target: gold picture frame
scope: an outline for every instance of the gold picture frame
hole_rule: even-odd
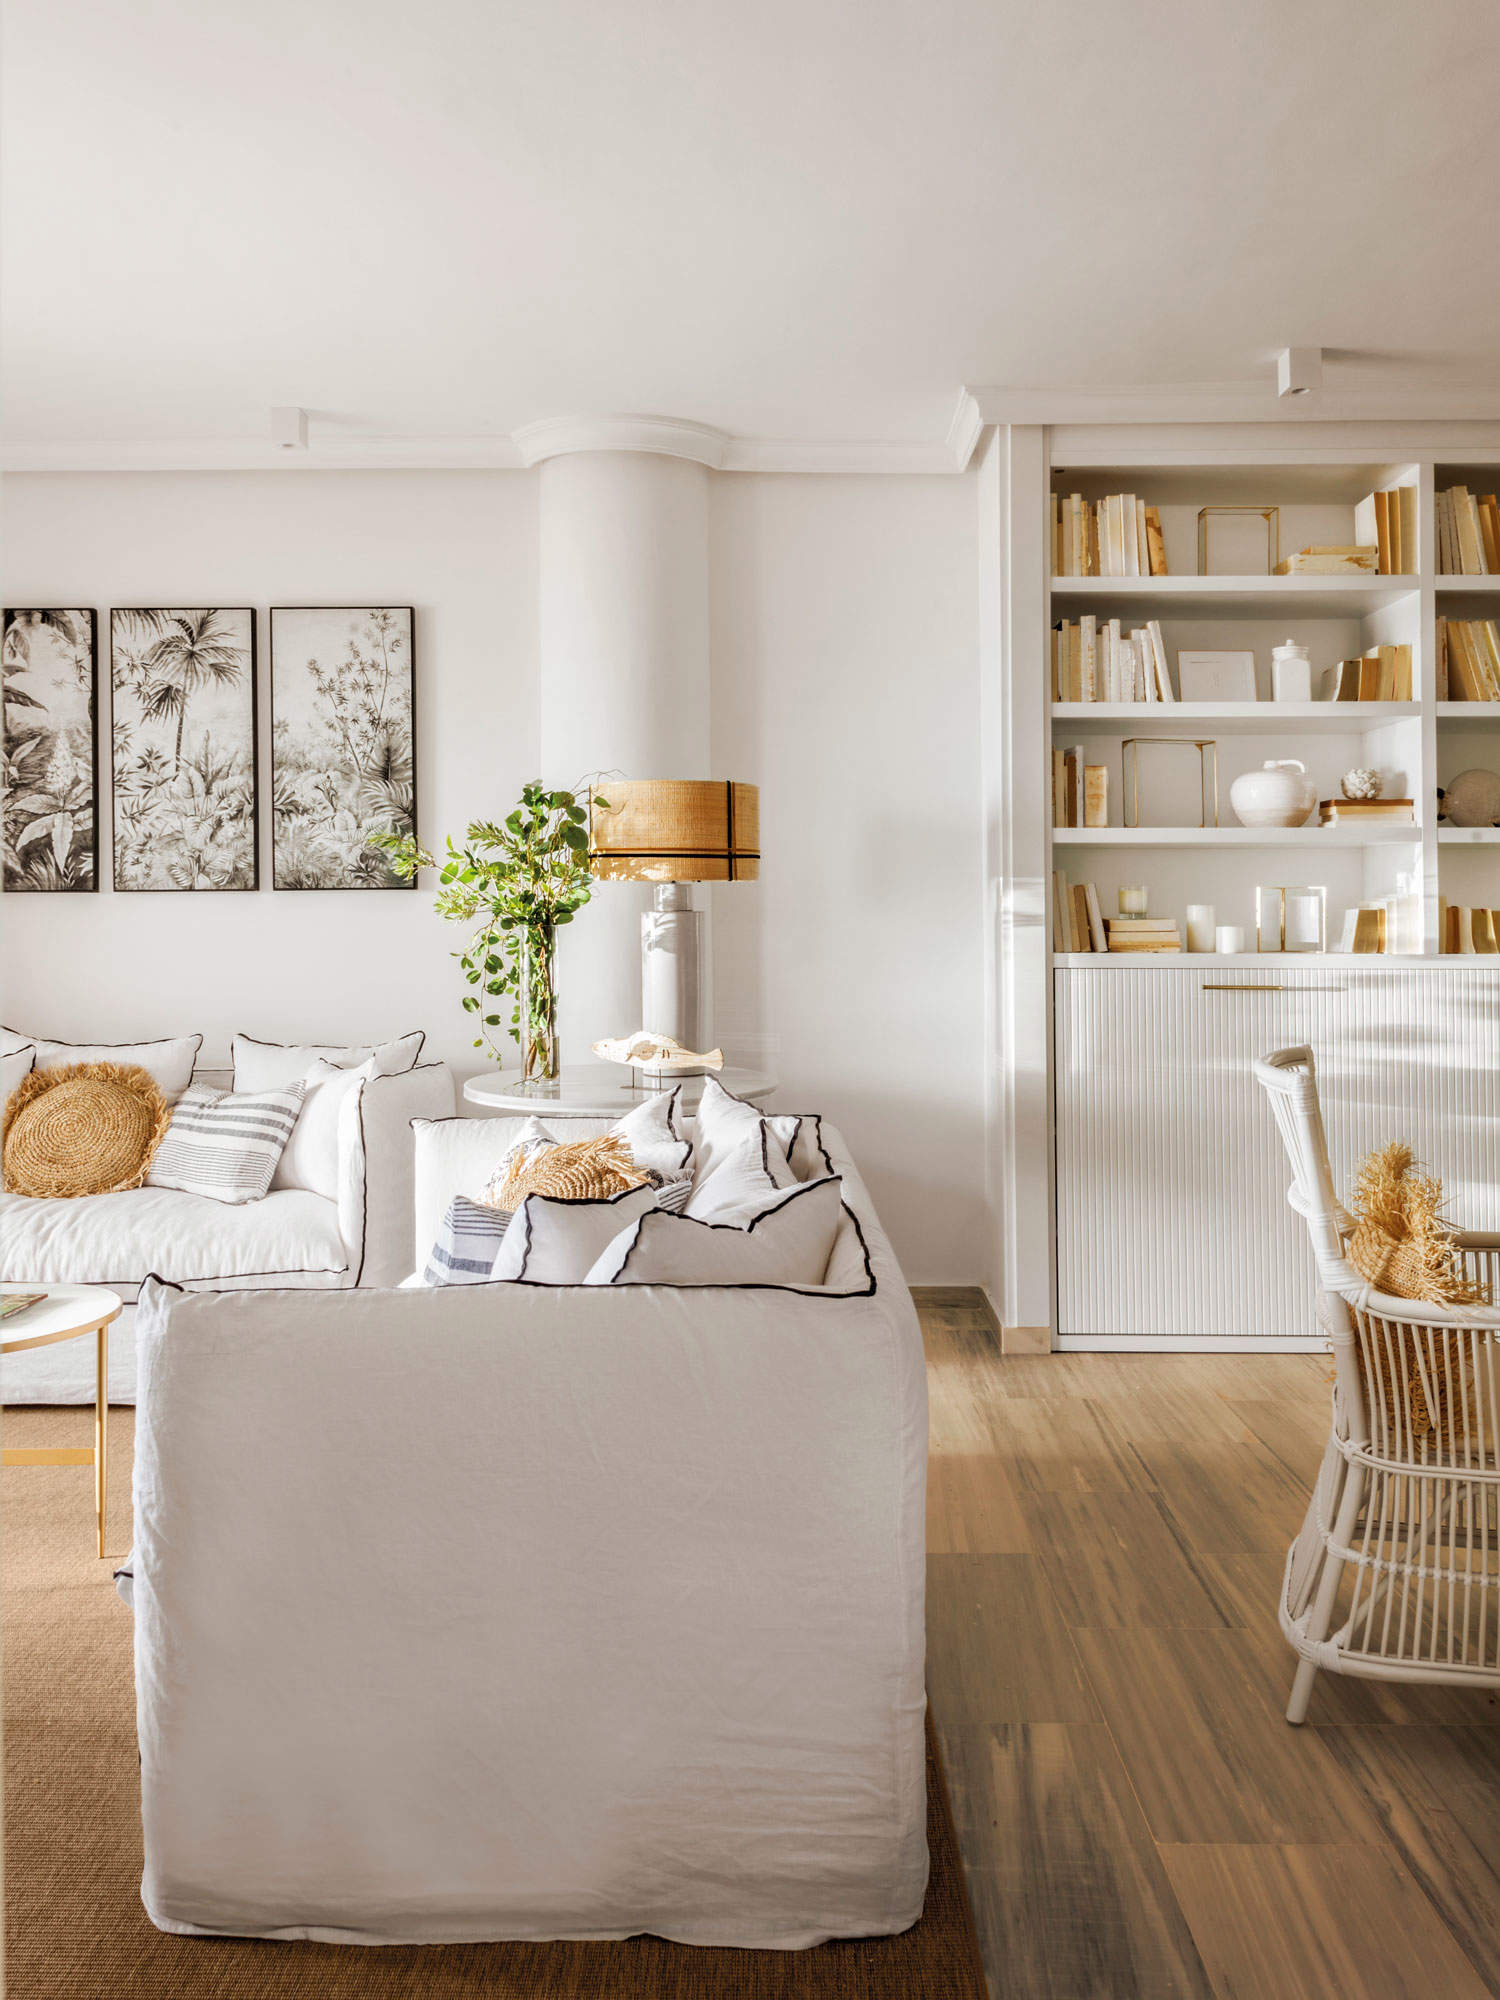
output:
[[[1262,507],[1233,505],[1210,505],[1200,509],[1197,516],[1198,534],[1198,572],[1200,576],[1220,574],[1253,574],[1247,571],[1218,571],[1210,568],[1208,560],[1208,535],[1211,522],[1215,519],[1256,517],[1265,523],[1267,544],[1266,575],[1273,575],[1279,562],[1279,508],[1275,506]]]
[[[1124,739],[1121,746],[1124,800],[1123,824],[1128,827],[1138,827],[1138,756],[1140,747],[1195,748],[1199,755],[1200,773],[1200,827],[1219,826],[1217,739],[1185,739],[1177,737],[1132,737]]]

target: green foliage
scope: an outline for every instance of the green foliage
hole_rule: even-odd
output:
[[[549,790],[535,780],[524,786],[518,806],[501,822],[471,822],[461,845],[449,837],[441,864],[409,833],[372,834],[371,842],[389,852],[391,869],[404,879],[412,879],[420,868],[440,867],[440,886],[434,903],[438,915],[448,921],[476,926],[456,953],[468,988],[462,1002],[479,1034],[474,1044],[500,1062],[503,1052],[491,1030],[504,1028],[503,997],[512,996],[508,1032],[526,1050],[539,1024],[534,1020],[522,1035],[519,993],[523,943],[546,973],[546,997],[549,1001],[554,928],[569,922],[589,900],[594,880],[588,868],[588,793]]]

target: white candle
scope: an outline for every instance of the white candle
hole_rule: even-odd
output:
[[[1246,951],[1246,932],[1242,926],[1221,925],[1216,928],[1215,939],[1215,948],[1217,953],[1225,955],[1241,954]]]
[[[1148,915],[1148,889],[1144,886],[1121,887],[1118,891],[1118,909],[1121,916],[1143,918]]]
[[[1191,904],[1187,906],[1186,917],[1187,951],[1197,953],[1209,953],[1215,951],[1215,910],[1213,905]]]

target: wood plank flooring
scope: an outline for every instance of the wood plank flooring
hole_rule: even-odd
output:
[[[1329,1364],[1319,1356],[1071,1355],[1004,1357],[983,1313],[948,1297],[921,1300],[932,1414],[928,1517],[929,1690],[990,1984],[1000,2000],[1500,2000],[1500,1698],[1464,1689],[1407,1689],[1322,1675],[1303,1729],[1282,1719],[1294,1662],[1275,1621],[1281,1570],[1327,1436]]]

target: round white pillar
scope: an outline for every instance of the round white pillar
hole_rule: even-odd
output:
[[[607,798],[607,772],[633,778],[691,778],[709,775],[708,470],[703,462],[658,452],[572,449],[541,462],[539,508],[540,769],[545,782],[562,787],[596,775]],[[603,881],[559,941],[560,1037],[564,1062],[587,1061],[591,1042],[641,1026],[640,921],[651,894],[644,885]]]

